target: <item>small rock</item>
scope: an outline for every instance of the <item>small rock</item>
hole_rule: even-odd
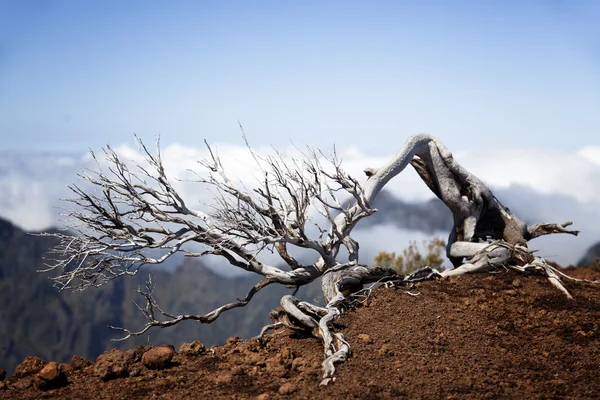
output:
[[[169,367],[172,359],[175,353],[173,346],[165,345],[164,346],[156,347],[152,348],[144,353],[142,357],[142,361],[143,365],[150,369],[163,369]]]
[[[282,395],[288,395],[294,393],[296,390],[297,392],[297,386],[291,382],[287,382],[280,386],[278,393]]]
[[[291,367],[291,361],[287,360],[289,364],[289,368],[285,368],[287,367],[280,362],[284,360],[282,360],[278,357],[275,356],[270,358],[265,361],[265,369],[268,374],[279,377],[284,377],[288,372]]]
[[[125,352],[116,349],[112,349],[98,356],[94,369],[95,374],[103,380],[105,381],[128,376],[128,369],[127,356]]]
[[[177,377],[169,375],[161,379],[158,379],[154,382],[156,382],[157,386],[162,386],[171,387],[177,384]]]
[[[267,393],[263,393],[259,395],[256,398],[256,400],[268,400],[270,399],[270,395]]]
[[[62,371],[66,374],[67,374],[73,371],[73,368],[71,364],[69,363],[59,363],[59,365]]]
[[[434,337],[432,341],[434,344],[438,345],[443,346],[448,344],[446,340],[445,341],[444,333],[442,332]]]
[[[225,384],[227,385],[231,383],[233,379],[232,375],[228,373],[222,373],[224,374],[220,374],[215,378],[215,382],[218,384]]]
[[[257,353],[249,353],[246,357],[245,359],[248,364],[252,365],[256,365],[260,367],[264,367],[265,365],[265,358],[259,354]]]
[[[93,362],[86,358],[75,355],[71,358],[71,365],[74,370],[80,370],[85,368],[93,364]]]
[[[149,349],[142,345],[136,345],[133,349],[127,350],[126,353],[128,360],[127,359],[128,364],[133,364],[141,361],[143,354]]]
[[[128,373],[130,377],[132,377],[139,376],[141,373],[143,369],[143,368],[140,363],[135,363],[128,368]]]
[[[295,359],[294,360],[292,363],[292,369],[295,370],[301,371],[304,370],[306,364],[306,360],[304,358],[300,357]]]
[[[194,356],[203,354],[205,351],[205,347],[202,343],[197,340],[194,341],[190,343],[183,343],[180,347],[179,352],[180,354]]]
[[[259,367],[255,366],[249,370],[247,371],[247,375],[252,378],[255,378],[261,375],[262,373]]]
[[[240,342],[241,338],[239,336],[235,336],[226,339],[225,345],[234,345]]]
[[[25,379],[20,379],[13,384],[12,383],[12,388],[19,390],[25,390],[31,387],[33,383],[32,379],[30,378],[23,378]]]
[[[0,391],[6,390],[7,388],[7,383],[3,381],[0,381]]]
[[[42,370],[36,375],[35,380],[35,385],[38,389],[42,390],[46,390],[53,389],[65,386],[69,383],[61,365],[56,362],[50,362],[42,368]]]
[[[522,281],[518,278],[517,278],[512,281],[512,286],[516,288],[518,288],[522,287]]]
[[[244,375],[245,373],[244,368],[241,366],[236,365],[231,368],[231,374],[234,376]]]
[[[13,377],[19,378],[32,375],[37,373],[47,364],[42,358],[35,356],[27,356],[25,360],[16,367],[14,372]]]
[[[373,342],[372,338],[367,334],[359,334],[358,337],[360,340],[367,344],[372,344]]]
[[[5,380],[6,376],[6,370],[2,369],[0,369],[0,381],[1,381]]]
[[[390,346],[389,344],[384,344],[378,351],[379,354],[385,356],[389,356],[393,355],[393,351]]]

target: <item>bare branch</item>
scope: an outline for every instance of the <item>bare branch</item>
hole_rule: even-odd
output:
[[[153,296],[153,286],[150,276],[146,285],[146,290],[142,290],[138,289],[138,293],[145,298],[146,304],[144,308],[138,307],[143,313],[147,320],[146,325],[139,331],[131,331],[122,327],[115,327],[111,326],[111,328],[124,332],[125,336],[115,341],[125,340],[133,336],[139,336],[143,334],[153,327],[166,327],[175,325],[186,320],[190,320],[202,323],[210,323],[217,319],[223,312],[235,308],[246,306],[256,293],[273,282],[271,279],[264,279],[251,288],[245,298],[221,306],[206,314],[200,315],[185,314],[179,315],[173,315],[162,310]],[[155,311],[158,311],[162,316],[168,318],[165,320],[158,320],[155,316]]]
[[[210,255],[221,257],[233,266],[262,276],[262,280],[248,291],[244,298],[221,306],[206,314],[173,314],[162,309],[154,296],[151,278],[139,292],[145,302],[139,308],[148,322],[139,332],[117,327],[124,335],[123,339],[143,334],[153,327],[168,327],[187,320],[210,324],[226,311],[246,305],[258,291],[273,283],[300,287],[320,277],[326,306],[320,307],[290,296],[281,298],[282,311],[272,314],[275,322],[262,330],[260,337],[268,330],[281,326],[307,331],[324,342],[323,385],[332,382],[336,364],[348,358],[350,346],[341,333],[332,331],[333,323],[363,291],[364,284],[392,281],[400,284],[507,267],[525,273],[540,273],[547,277],[552,284],[569,296],[560,279],[564,275],[531,253],[527,246],[529,240],[545,234],[566,233],[577,235],[578,231],[565,229],[571,224],[541,224],[528,227],[497,199],[486,185],[459,164],[441,142],[429,135],[412,135],[391,161],[382,167],[364,169],[367,177],[365,186],[344,171],[336,151],[328,155],[310,148],[299,151],[302,157],[291,157],[274,150],[271,155],[261,156],[253,151],[242,129],[242,136],[260,174],[250,188],[228,176],[218,153],[206,142],[208,158],[199,161],[203,173],[195,172],[195,183],[202,185],[214,196],[213,202],[200,210],[192,208],[171,182],[165,171],[157,138],[157,152],[151,153],[138,137],[139,152],[146,162],[131,169],[109,145],[104,150],[105,168],[92,153],[98,169],[81,171],[81,184],[69,186],[74,197],[68,200],[74,206],[68,215],[72,222],[69,232],[48,234],[60,240],[45,271],[57,270],[54,282],[62,289],[82,290],[90,286],[98,286],[124,275],[133,275],[145,264],[160,264],[178,252],[191,257]],[[453,213],[455,223],[448,240],[447,255],[457,268],[440,273],[428,267],[401,278],[395,271],[359,265],[359,245],[350,234],[360,220],[377,212],[370,206],[382,187],[411,164],[428,187]],[[318,261],[306,263],[290,254],[293,247],[311,251]],[[287,267],[279,268],[261,261],[264,251],[278,255]],[[347,259],[339,260],[342,246],[348,253]]]
[[[576,230],[571,230],[565,229],[569,226],[573,224],[571,220],[561,224],[546,223],[538,224],[528,228],[528,239],[530,240],[540,236],[545,235],[556,233],[565,233],[577,236],[580,231]]]

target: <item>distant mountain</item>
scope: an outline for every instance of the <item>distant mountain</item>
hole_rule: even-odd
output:
[[[53,287],[46,274],[35,272],[42,267],[44,254],[55,242],[54,238],[34,236],[24,232],[5,220],[0,220],[0,319],[0,367],[12,373],[14,367],[28,355],[37,355],[48,360],[66,361],[73,354],[94,358],[109,347],[128,348],[138,343],[170,343],[177,345],[197,339],[208,345],[222,344],[229,336],[253,337],[269,321],[268,312],[277,307],[280,297],[291,290],[278,286],[269,287],[258,293],[247,307],[227,312],[211,325],[187,322],[171,328],[150,330],[148,335],[121,342],[111,342],[110,338],[118,338],[120,333],[107,327],[109,325],[138,329],[144,326],[143,317],[133,302],[143,300],[136,297],[135,289],[145,283],[147,271],[151,271],[156,285],[155,296],[165,310],[175,313],[203,313],[243,296],[258,279],[254,275],[228,279],[216,274],[193,258],[170,272],[163,269],[142,271],[134,277],[124,277],[97,289],[91,288],[81,293],[59,292]],[[302,289],[300,295],[311,299],[320,295],[318,284]]]
[[[579,266],[587,266],[592,265],[600,260],[600,242],[599,242],[594,245],[588,249],[588,250],[585,254],[579,261],[577,264]]]
[[[380,210],[368,218],[362,220],[359,228],[362,229],[383,224],[391,224],[401,229],[408,230],[416,230],[420,232],[431,234],[442,231],[447,233],[452,229],[453,222],[451,213],[441,200],[434,198],[430,200],[422,202],[407,202],[395,196],[387,190],[382,190],[375,199],[372,206]]]

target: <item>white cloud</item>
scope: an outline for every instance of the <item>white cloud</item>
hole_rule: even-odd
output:
[[[591,162],[595,164],[600,166],[600,146],[589,146],[581,149],[578,153],[578,155]]]
[[[600,239],[600,228],[596,227],[600,218],[600,172],[600,147],[587,147],[574,152],[566,152],[532,149],[482,149],[477,152],[455,152],[455,158],[470,171],[492,187],[509,206],[526,214],[519,217],[534,222],[560,222],[564,219],[574,219],[576,226],[585,232],[577,239],[559,236],[546,242],[541,241],[540,245],[544,253],[552,256],[559,252],[567,257],[558,256],[562,262],[575,262],[585,248]],[[65,206],[57,199],[69,195],[65,185],[76,182],[76,173],[82,167],[92,162],[88,154],[81,157],[14,155],[0,158],[0,215],[29,230],[43,229],[58,222],[58,206]],[[196,178],[187,170],[204,171],[197,161],[210,155],[206,148],[173,144],[162,149],[162,156],[167,174],[191,207],[202,207],[201,202],[211,202],[212,194],[204,185],[187,181]],[[423,240],[427,236],[417,232],[408,232],[385,226],[367,229],[357,229],[354,235],[361,243],[362,260],[367,261],[380,250],[398,251],[405,247],[411,239]],[[249,187],[256,186],[259,169],[243,144],[218,143],[212,146],[217,151],[230,178],[238,180]],[[346,171],[364,183],[363,168],[378,167],[389,161],[396,149],[385,156],[371,156],[354,147],[337,150]],[[419,201],[433,197],[414,171],[409,168],[391,181],[386,188],[402,200]],[[133,145],[120,145],[113,148],[124,158],[140,163],[144,159]],[[276,154],[271,147],[259,147],[254,150],[262,156]],[[290,146],[279,151],[286,157],[298,154],[298,149]],[[567,243],[569,248],[560,249],[560,243]],[[98,159],[102,157],[101,152],[97,152]]]
[[[35,230],[52,225],[54,221],[51,202],[46,201],[48,189],[43,183],[38,181],[2,180],[0,183],[0,191],[2,194],[2,199],[0,199],[0,206],[2,209],[2,216],[7,219],[15,222],[24,229],[31,230]]]
[[[77,172],[84,164],[84,159],[77,157],[43,155],[3,154],[0,158],[0,217],[6,218],[22,228],[28,230],[41,230],[58,223],[59,207],[64,206],[58,198],[64,198],[70,195],[67,185],[75,181]]]
[[[530,187],[539,193],[548,194],[559,194],[574,198],[583,202],[600,202],[600,162],[591,162],[593,152],[600,148],[588,148],[578,152],[569,152],[529,149],[485,149],[476,153],[470,152],[464,155],[464,159],[458,160],[462,165],[489,185],[506,188],[514,184],[520,184]]]

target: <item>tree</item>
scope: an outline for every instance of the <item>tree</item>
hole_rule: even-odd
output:
[[[126,337],[143,334],[151,328],[171,326],[187,320],[210,324],[225,311],[248,304],[257,292],[272,284],[301,286],[320,278],[326,306],[319,306],[286,294],[281,300],[282,311],[272,313],[275,323],[265,327],[259,337],[269,329],[282,326],[305,331],[322,340],[324,348],[323,385],[332,380],[336,364],[345,361],[351,348],[341,333],[331,331],[332,322],[344,312],[354,296],[368,283],[390,281],[398,285],[416,281],[504,267],[545,275],[559,289],[570,296],[560,281],[561,273],[527,250],[528,240],[550,233],[566,233],[577,235],[577,231],[567,229],[570,223],[527,226],[496,198],[486,185],[462,167],[440,141],[429,135],[417,135],[409,138],[396,156],[381,168],[365,168],[367,178],[364,186],[345,172],[335,152],[327,157],[315,150],[308,149],[298,158],[289,160],[280,155],[263,157],[248,148],[261,172],[258,188],[249,189],[229,178],[218,156],[208,147],[211,157],[201,162],[206,174],[198,174],[197,182],[213,190],[216,199],[208,211],[195,210],[177,191],[168,177],[162,163],[159,147],[154,155],[139,141],[146,163],[132,171],[110,146],[104,150],[110,170],[87,171],[80,176],[93,188],[85,190],[76,185],[70,187],[75,196],[71,201],[75,206],[69,214],[74,224],[69,228],[77,234],[51,234],[61,240],[54,250],[56,257],[48,266],[48,270],[58,270],[59,274],[53,278],[60,288],[82,290],[90,286],[98,286],[121,276],[135,274],[145,264],[159,264],[180,251],[191,257],[210,255],[222,257],[234,266],[261,276],[262,280],[250,289],[244,298],[233,301],[203,315],[175,315],[163,310],[152,296],[152,284],[140,292],[146,304],[140,308],[148,322],[139,332],[121,328]],[[379,266],[372,267],[359,263],[359,244],[350,236],[357,223],[377,211],[370,206],[381,189],[408,166],[412,166],[432,192],[444,202],[454,215],[454,226],[447,241],[446,254],[456,268],[442,272],[425,267],[403,277],[393,269]],[[315,253],[316,262],[302,264],[289,251],[292,247]],[[288,268],[280,268],[261,261],[261,254],[267,251],[277,254]],[[202,245],[202,251],[189,250],[192,243]]]

